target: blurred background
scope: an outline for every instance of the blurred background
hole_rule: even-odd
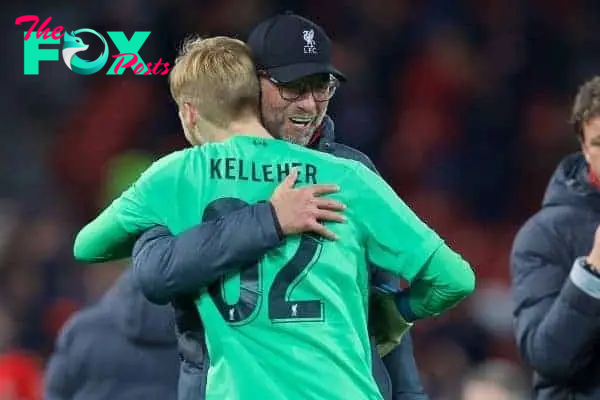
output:
[[[3,4],[3,50],[0,146],[0,351],[19,350],[19,358],[0,357],[0,380],[6,367],[20,365],[23,376],[34,384],[52,348],[57,331],[72,312],[98,298],[126,265],[122,262],[91,268],[75,263],[70,252],[74,233],[153,160],[185,145],[165,76],[134,76],[129,69],[123,76],[106,76],[105,71],[85,77],[72,72],[61,62],[41,62],[39,75],[23,75],[23,32],[31,25],[15,26],[13,20],[22,15],[53,16],[49,29],[61,24],[69,31],[87,27],[102,32],[123,30],[128,38],[136,31],[152,31],[140,53],[145,62],[173,61],[178,43],[189,33],[236,35],[244,40],[255,23],[277,12],[291,9],[322,25],[335,42],[335,64],[351,78],[333,97],[329,110],[336,123],[337,139],[366,153],[405,201],[474,265],[479,281],[478,290],[468,303],[441,318],[417,324],[413,334],[421,377],[432,399],[454,399],[462,379],[487,368],[504,368],[527,380],[529,372],[521,366],[513,343],[508,287],[508,254],[516,229],[539,207],[545,187],[559,159],[578,148],[568,123],[570,104],[579,85],[597,73],[600,62],[600,41],[594,27],[600,16],[600,2],[593,0],[348,0],[344,1],[204,0],[92,0],[88,2],[26,0]]]

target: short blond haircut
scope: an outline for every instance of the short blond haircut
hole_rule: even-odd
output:
[[[171,94],[180,108],[187,101],[197,108],[203,117],[214,124],[224,128],[232,121],[249,111],[258,115],[260,86],[249,47],[242,41],[230,37],[219,36],[208,38],[191,38],[186,40],[169,76],[169,82]]]

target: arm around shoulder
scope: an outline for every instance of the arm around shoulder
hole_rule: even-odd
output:
[[[145,296],[152,302],[163,305],[178,295],[189,294],[209,285],[222,276],[261,257],[264,253],[280,244],[283,237],[278,227],[277,219],[269,203],[258,203],[233,212],[220,218],[202,223],[176,236],[172,235],[168,229],[163,227],[156,227],[144,233],[137,242],[133,251],[133,264],[136,277]]]

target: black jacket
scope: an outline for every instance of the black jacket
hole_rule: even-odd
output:
[[[77,312],[65,325],[59,335],[54,352],[46,368],[44,400],[129,400],[134,399],[157,400],[176,400],[179,364],[172,311],[170,307],[151,304],[141,293],[133,278],[133,272],[130,268],[106,294],[99,303]]]
[[[600,192],[587,181],[587,163],[579,152],[563,159],[551,180],[544,199],[542,209],[527,221],[516,237],[511,257],[512,289],[517,344],[524,359],[535,371],[534,380],[536,399],[600,399],[600,275],[595,276],[583,267],[581,257],[588,255],[592,247],[595,230],[600,223]]]
[[[205,375],[204,339],[202,325],[191,297],[181,296],[186,293],[195,293],[198,287],[207,286],[236,266],[242,264],[252,262],[281,243],[282,237],[278,231],[277,222],[271,206],[266,203],[260,203],[233,212],[223,217],[202,224],[175,238],[165,228],[156,228],[145,233],[138,241],[134,250],[134,267],[144,293],[152,301],[162,304],[171,301],[176,311],[177,328],[179,336],[179,348],[184,362],[181,367],[180,390],[180,400],[192,399],[191,395],[203,390]],[[374,374],[385,399],[425,400],[414,359],[411,340],[408,336],[396,351],[385,357],[386,369],[381,359],[374,353]],[[316,147],[320,150],[341,157],[359,161],[375,171],[373,163],[362,153],[345,145],[334,142],[334,130],[333,121],[327,117],[324,122],[322,135]],[[372,283],[388,283],[392,278],[383,271],[373,270]],[[387,370],[395,372],[390,377]],[[146,245],[155,242],[151,247]]]

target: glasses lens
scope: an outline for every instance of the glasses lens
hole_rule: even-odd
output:
[[[289,83],[281,83],[271,79],[271,80],[278,88],[282,98],[288,101],[295,101],[310,92],[312,94],[315,101],[320,102],[326,101],[332,98],[336,91],[338,86],[338,80],[330,75],[317,75],[297,80]]]
[[[278,84],[280,92],[282,98],[289,101],[294,101],[302,96],[306,91],[305,85],[301,82],[292,82],[290,83],[282,84]]]

